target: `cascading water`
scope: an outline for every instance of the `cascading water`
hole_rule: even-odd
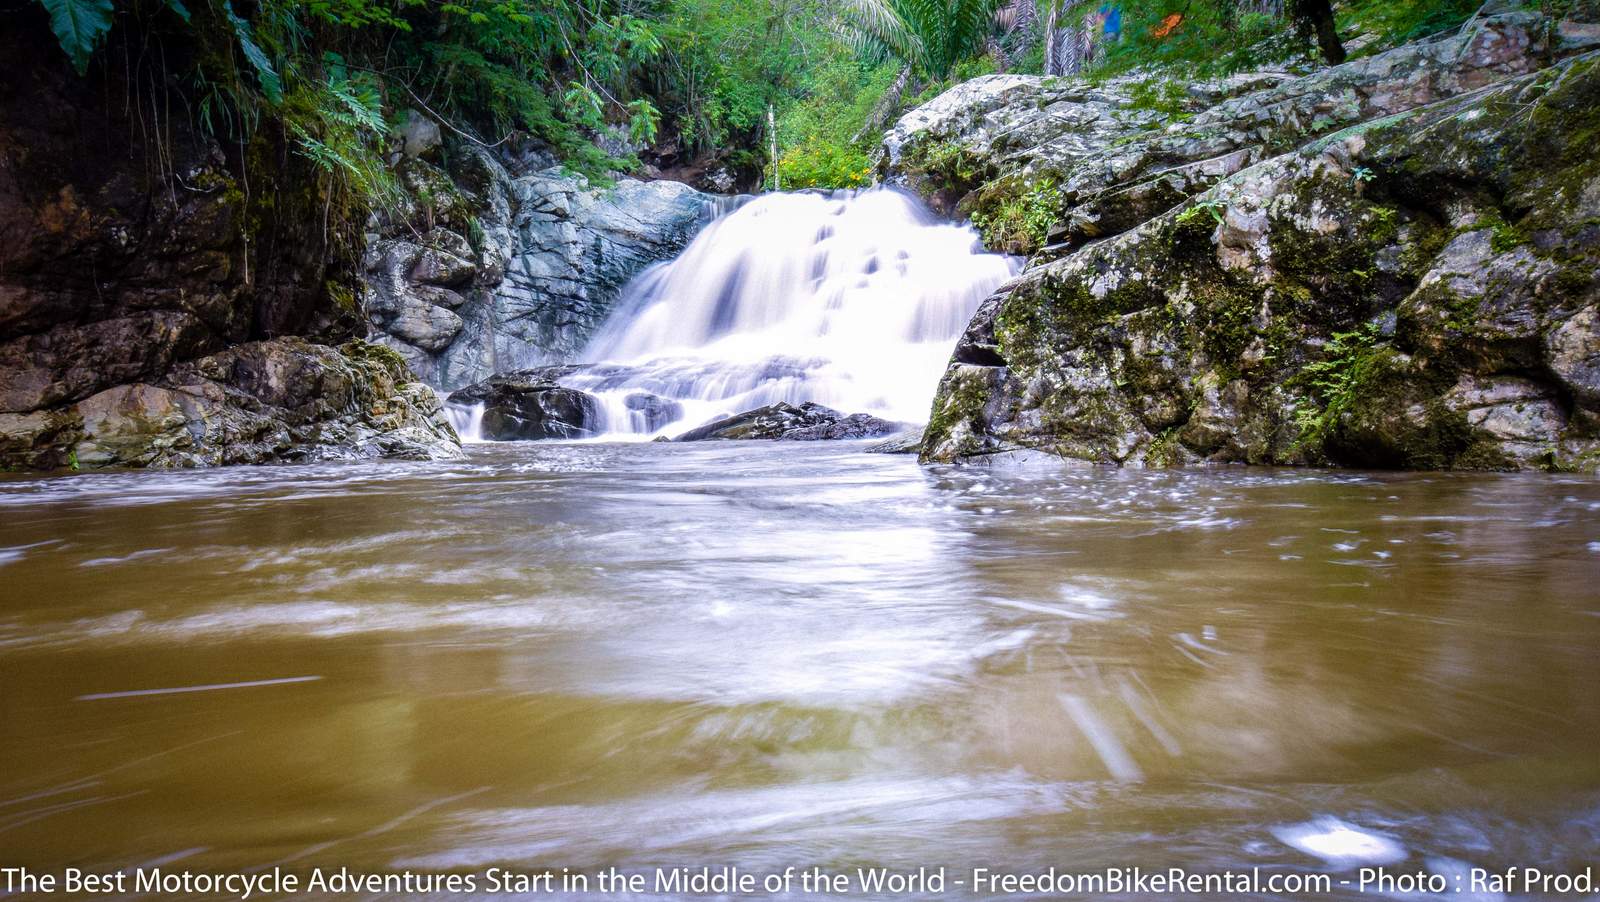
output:
[[[914,196],[881,188],[858,192],[769,194],[754,198],[710,223],[676,260],[646,269],[625,290],[618,308],[582,355],[595,364],[562,377],[561,383],[599,398],[608,435],[674,434],[715,418],[778,402],[817,402],[849,413],[864,412],[892,420],[918,422],[925,420],[936,384],[956,341],[980,302],[1016,270],[1014,259],[984,252],[972,228],[939,222]]]

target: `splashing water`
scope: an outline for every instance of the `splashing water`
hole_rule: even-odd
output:
[[[891,420],[924,422],[938,380],[956,341],[981,301],[1017,269],[1015,259],[985,252],[971,227],[941,223],[914,197],[891,188],[857,192],[772,194],[755,198],[709,224],[677,260],[647,269],[626,288],[618,309],[586,349],[583,359],[606,363],[562,378],[563,384],[598,396],[609,434],[675,433],[711,419],[778,402],[814,401],[847,412],[866,412]],[[641,391],[678,402],[683,413],[664,425],[638,408]]]
[[[455,430],[462,442],[472,444],[483,442],[482,431],[482,422],[486,407],[481,403],[465,405],[447,403],[447,396],[441,392],[440,400],[451,425]]]

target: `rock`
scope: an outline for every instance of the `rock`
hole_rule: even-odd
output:
[[[525,370],[500,374],[453,393],[447,399],[449,404],[463,406],[484,405],[480,431],[484,438],[498,441],[587,438],[599,434],[601,427],[601,409],[595,398],[585,392],[561,386],[555,379],[570,372],[570,368],[554,367]]]
[[[676,401],[645,392],[635,392],[625,397],[624,402],[626,407],[635,421],[633,425],[634,431],[654,432],[682,418],[683,414],[683,406]]]
[[[366,333],[359,301],[362,203],[285,144],[276,129],[262,128],[251,145],[249,179],[239,177],[237,161],[179,116],[157,131],[121,100],[150,86],[129,87],[116,66],[93,78],[80,78],[38,30],[0,28],[0,55],[30,74],[26,90],[0,91],[0,373],[0,468],[123,466],[174,467],[338,457],[450,455],[459,448],[435,395],[394,354],[353,339]],[[397,308],[393,321],[420,341],[437,343],[453,327],[447,315],[421,319]],[[165,46],[186,59],[194,52],[178,34]],[[194,98],[167,97],[175,110]]]
[[[366,257],[366,311],[377,340],[397,350],[426,381],[445,389],[461,388],[495,373],[572,360],[614,308],[623,286],[648,264],[673,256],[691,239],[705,219],[710,198],[678,182],[623,179],[609,189],[592,188],[582,179],[553,166],[513,178],[505,165],[480,147],[461,147],[451,154],[452,170],[448,173],[420,160],[405,163],[405,180],[417,197],[429,197],[382,226]],[[517,159],[519,167],[544,161],[524,148]]]
[[[1017,75],[990,75],[964,82],[907,114],[883,135],[880,169],[887,181],[910,186],[944,212],[973,215],[991,248],[1033,253],[1047,243],[1059,244],[1055,256],[1089,241],[1123,232],[1267,158],[1343,128],[1373,122],[1548,66],[1555,56],[1579,51],[1577,29],[1551,46],[1554,22],[1537,12],[1517,11],[1484,16],[1472,27],[1441,40],[1417,42],[1300,76],[1278,71],[1251,72],[1206,82],[1187,83],[1141,72],[1099,82]],[[1054,229],[1031,232],[1023,218],[1036,219],[1043,213],[1057,220]],[[1158,104],[1149,99],[1165,91],[1176,95]]]
[[[282,461],[394,457],[426,459],[455,456],[461,449],[435,392],[415,380],[393,353],[357,340],[337,349],[291,338],[241,344],[214,355],[179,365],[155,383],[133,383],[103,390],[62,411],[19,418],[0,417],[0,452],[31,467],[185,467]]]
[[[408,158],[416,158],[424,156],[442,145],[442,135],[439,124],[415,110],[406,110],[406,120],[397,128],[396,135],[401,143],[401,153]]]
[[[780,402],[696,427],[672,439],[681,442],[709,440],[756,439],[800,441],[867,438],[890,434],[900,429],[899,425],[865,414],[845,415],[837,411],[809,401],[797,407]]]
[[[960,208],[979,211],[1033,177],[1050,176],[1061,245],[1039,252],[1022,275],[979,306],[941,381],[921,453],[929,461],[1027,450],[1092,462],[1148,467],[1220,462],[1434,468],[1595,470],[1600,464],[1600,163],[1590,145],[1600,129],[1600,63],[1590,56],[1565,58],[1537,13],[1486,15],[1483,27],[1303,75],[1264,73],[1194,86],[1188,117],[1149,122],[1127,103],[1128,84],[992,79],[904,121],[887,136],[899,157],[885,164],[891,177],[950,196],[958,187]]]
[[[923,433],[919,430],[913,430],[892,435],[886,440],[865,449],[867,453],[900,454],[916,454],[920,451]]]
[[[1600,311],[1593,305],[1579,311],[1548,332],[1545,342],[1549,368],[1563,387],[1586,408],[1600,408]]]

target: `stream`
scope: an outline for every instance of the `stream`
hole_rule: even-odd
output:
[[[995,867],[1017,872],[1114,868],[1267,869],[1352,879],[1358,867],[1583,870],[1600,844],[1600,481],[1581,477],[1222,469],[1158,472],[1023,462],[924,468],[908,457],[863,453],[864,443],[584,443],[473,444],[465,459],[0,478],[0,846],[7,861],[40,868],[153,866],[206,871],[329,868],[448,871],[693,867]]]

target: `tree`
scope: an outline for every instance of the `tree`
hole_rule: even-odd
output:
[[[1325,61],[1332,66],[1346,61],[1346,53],[1338,36],[1333,11],[1329,0],[1289,0],[1289,12],[1302,36],[1309,40],[1314,39]]]
[[[917,70],[925,77],[936,80],[945,78],[956,64],[982,50],[988,38],[996,7],[996,0],[848,0],[845,10],[847,21],[862,35]]]

